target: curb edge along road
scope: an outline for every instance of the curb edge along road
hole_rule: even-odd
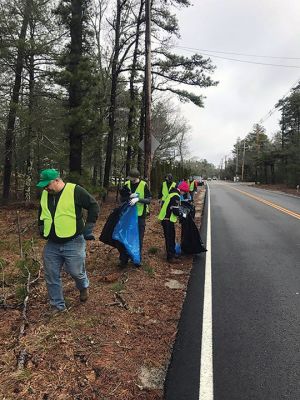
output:
[[[200,371],[201,347],[202,337],[203,315],[204,291],[206,253],[202,253],[194,256],[193,263],[180,316],[178,323],[176,336],[164,384],[164,400],[199,400]],[[206,185],[203,201],[203,207],[200,214],[201,222],[200,233],[204,243],[206,243],[208,192]],[[198,228],[200,221],[196,220]]]

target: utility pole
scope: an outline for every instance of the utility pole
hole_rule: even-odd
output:
[[[145,177],[148,181],[148,185],[150,186],[151,170],[152,157],[151,150],[151,0],[145,0],[145,17],[146,21],[145,44],[146,57],[145,64],[145,123],[144,146],[144,173]]]
[[[236,168],[235,172],[236,176],[236,180],[237,180],[238,172],[238,165],[239,159],[238,161],[239,155],[239,138],[237,141],[236,149],[237,147],[236,158]]]
[[[222,157],[220,162],[219,173],[219,179],[222,179],[223,165],[223,157]]]
[[[245,140],[244,138],[243,149],[243,153],[242,168],[242,176],[241,178],[243,182],[244,180],[244,173],[245,157]]]
[[[285,108],[283,104],[282,113],[282,120],[281,137],[281,146],[283,150],[284,147],[284,142],[285,126]]]
[[[259,170],[258,163],[260,148],[260,131],[258,126],[257,125],[256,132],[256,158],[255,175],[255,180],[257,183],[258,179],[258,172]]]

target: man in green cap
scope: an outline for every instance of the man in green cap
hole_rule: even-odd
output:
[[[36,186],[43,189],[40,204],[38,225],[40,233],[47,241],[43,253],[45,278],[47,286],[48,294],[53,311],[63,311],[67,309],[63,295],[61,272],[63,265],[65,271],[71,275],[75,282],[76,286],[80,293],[80,300],[84,302],[88,297],[88,292],[89,282],[85,268],[86,248],[86,240],[94,240],[93,230],[99,213],[99,207],[97,202],[85,189],[78,185],[71,183],[65,183],[61,178],[59,172],[55,169],[46,169],[41,171],[40,180]],[[87,209],[87,220],[84,223],[82,209]]]

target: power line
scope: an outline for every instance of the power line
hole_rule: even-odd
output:
[[[262,65],[269,66],[278,67],[293,68],[300,69],[300,66],[296,65],[288,65],[282,64],[266,63],[251,61],[249,61],[237,59],[226,57],[219,56],[206,53],[204,53],[202,52],[201,54],[214,58],[217,58],[226,60],[233,61],[250,64]]]
[[[196,48],[173,45],[171,47],[176,48],[191,52],[198,51],[199,51],[201,55],[204,55],[209,57],[216,58],[243,63],[259,65],[278,67],[291,68],[300,69],[300,65],[288,65],[284,64],[266,63],[255,61],[237,59],[235,58],[225,57],[213,54],[211,53],[217,52],[215,53],[229,54],[246,56],[251,57],[258,57],[278,59],[296,60],[300,60],[300,58],[296,57],[280,57],[260,55],[253,55],[240,53],[228,52],[216,51],[204,50]],[[160,44],[158,41],[156,44]]]
[[[274,106],[264,117],[259,120],[259,124],[260,124],[264,123],[267,119],[271,117],[272,115],[276,110],[276,106]],[[294,87],[299,83],[300,79],[300,76],[299,78],[290,88],[285,94],[282,98],[283,99],[285,99]]]
[[[279,56],[259,55],[249,54],[232,52],[218,51],[214,50],[202,49],[184,46],[178,46],[174,45],[173,47],[181,48],[184,49],[188,50],[204,52],[209,53],[216,53],[225,54],[242,56],[251,57],[263,58],[280,59],[296,60],[300,60],[300,57],[293,57]]]
[[[208,54],[209,53],[203,53],[201,49],[193,48],[189,47],[177,46],[174,45],[173,47],[184,49],[188,51],[192,51],[196,50],[202,52],[201,54],[211,57],[221,58],[222,59],[241,62],[253,64],[272,66],[281,67],[296,68],[300,69],[300,66],[294,66],[278,64],[269,63],[265,63],[250,61],[235,59],[220,56]],[[245,55],[247,54],[229,52],[215,51],[216,52],[226,54],[231,54],[247,56],[258,57],[270,58],[293,59],[297,60],[300,59],[300,58],[284,57],[265,56],[251,55]],[[276,110],[276,109],[275,105],[266,115],[259,120],[260,125],[261,124],[263,123],[273,115]],[[283,99],[288,95],[293,88],[293,87],[299,83],[300,79],[300,78],[299,78],[286,93],[282,98]]]
[[[264,117],[259,120],[258,124],[262,124],[273,115],[276,110],[277,110],[275,105]],[[300,80],[300,76],[295,82],[289,89],[282,98],[284,100],[289,94],[294,87],[299,84]],[[245,138],[241,140],[244,140],[245,142]]]
[[[225,57],[203,52],[199,50],[201,54],[212,58],[217,58],[232,61],[250,64],[261,65],[277,67],[292,68],[300,69],[300,65],[290,65],[280,64],[268,63],[258,62],[246,60],[242,60],[234,58]],[[180,48],[187,51],[192,51],[191,49],[180,47],[178,48]],[[172,46],[174,47],[178,47],[179,46]]]
[[[233,55],[237,55],[251,57],[264,58],[277,59],[296,60],[300,60],[300,57],[273,56],[261,55],[257,55],[241,53],[229,52],[222,51],[208,50],[190,47],[182,46],[172,45],[172,47],[189,51],[199,51],[203,55],[214,58],[218,58],[233,61],[252,64],[278,67],[293,68],[300,69],[300,66],[296,65],[290,65],[267,63],[257,62],[253,61],[236,59],[234,58],[224,57],[212,54],[210,53],[216,53]],[[260,125],[264,122],[273,115],[276,110],[276,106],[274,106],[266,115],[259,120]],[[300,77],[286,93],[281,99],[285,99],[292,89],[300,82]],[[159,42],[156,43],[159,44]]]

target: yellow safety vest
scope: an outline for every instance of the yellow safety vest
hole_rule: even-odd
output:
[[[195,183],[194,179],[190,184],[189,189],[190,191],[194,191]]]
[[[46,239],[49,236],[53,222],[56,236],[60,238],[66,238],[74,236],[77,227],[76,222],[75,200],[74,197],[75,184],[67,183],[64,188],[59,200],[55,211],[54,220],[48,207],[48,192],[44,190],[41,197],[41,213],[40,218],[44,223],[44,231],[43,235]]]
[[[170,194],[169,194],[162,207],[158,216],[158,219],[162,221],[165,217],[166,216],[167,208],[169,204],[172,197],[177,196],[180,198],[180,197],[179,193],[172,193]],[[171,211],[170,220],[171,222],[176,223],[177,221],[177,216],[172,212]]]
[[[176,183],[175,182],[171,182],[173,183],[171,184],[169,190],[167,184],[167,183],[168,182],[164,181],[162,187],[162,196],[161,200],[164,201],[165,201],[169,194],[170,190],[176,187]]]
[[[146,182],[142,180],[141,180],[134,193],[138,193],[139,195],[139,199],[144,199],[145,197],[145,190]],[[137,208],[138,216],[142,216],[144,212],[144,204],[138,202],[136,205],[137,205]],[[131,181],[129,180],[125,182],[125,184],[130,190],[131,192]]]

